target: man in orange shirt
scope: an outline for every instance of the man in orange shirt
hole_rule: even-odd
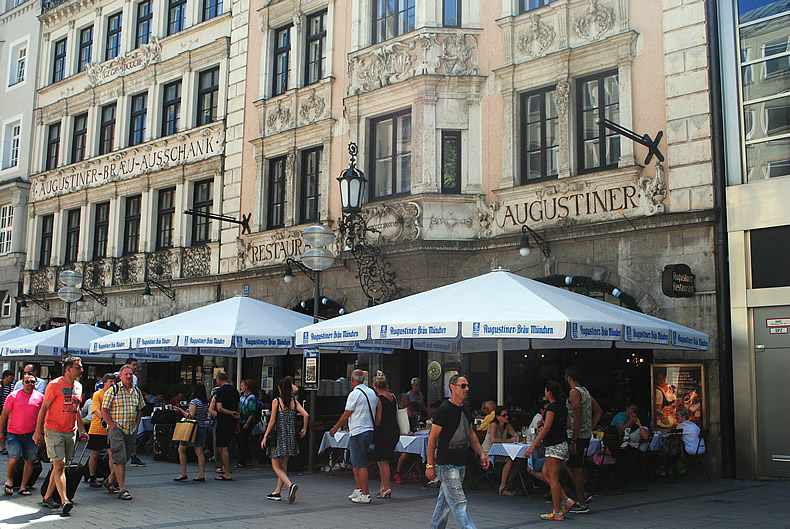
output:
[[[88,436],[84,429],[80,416],[82,387],[77,380],[81,377],[83,368],[79,357],[68,356],[63,362],[64,375],[47,384],[44,401],[38,416],[37,425],[33,440],[38,444],[45,439],[48,455],[52,463],[52,474],[43,501],[44,505],[52,509],[61,507],[51,497],[56,488],[63,502],[62,509],[63,514],[68,514],[73,508],[73,504],[66,492],[66,478],[64,473],[66,461],[73,459],[75,448],[75,429],[79,429],[79,439],[87,442]]]

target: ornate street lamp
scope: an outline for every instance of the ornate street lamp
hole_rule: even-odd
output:
[[[59,280],[64,286],[58,290],[58,297],[67,304],[64,340],[64,355],[68,355],[69,345],[69,332],[71,304],[82,299],[82,293],[80,288],[83,278],[81,274],[73,270],[64,270],[59,275]]]
[[[363,172],[356,167],[356,157],[358,153],[358,149],[356,144],[352,142],[349,145],[348,151],[350,156],[349,167],[343,171],[337,179],[339,181],[342,210],[344,214],[355,213],[361,212],[367,180]]]

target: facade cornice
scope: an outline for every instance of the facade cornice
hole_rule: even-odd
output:
[[[16,7],[0,15],[0,25],[8,23],[22,15],[23,15],[35,9],[40,6],[40,2],[37,0],[29,0]]]

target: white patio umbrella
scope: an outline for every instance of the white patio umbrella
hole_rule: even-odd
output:
[[[36,332],[26,328],[20,327],[13,327],[15,328],[5,329],[0,332],[0,343],[2,343],[13,339],[32,334]]]
[[[0,348],[0,355],[5,359],[46,359],[59,358],[64,351],[64,343],[65,327],[59,327],[37,333],[33,333],[3,342]],[[92,353],[89,350],[91,340],[113,334],[113,331],[82,323],[78,323],[69,325],[69,352],[87,357],[111,359],[112,354]]]
[[[314,346],[318,344],[357,341],[374,344],[383,339],[411,340],[411,345],[418,349],[451,352],[497,351],[498,403],[504,402],[504,349],[561,348],[643,347],[707,350],[709,341],[707,334],[676,324],[519,276],[503,270],[497,271],[375,306],[302,328],[297,331],[297,346]]]
[[[124,330],[110,336],[91,341],[91,352],[110,352],[118,354],[123,350],[133,356],[146,352],[150,354],[157,353],[177,352],[181,354],[198,354],[220,356],[235,356],[240,361],[243,354],[250,356],[285,355],[294,345],[295,330],[312,322],[312,317],[245,296],[232,298]],[[237,369],[237,388],[240,383],[240,369]]]

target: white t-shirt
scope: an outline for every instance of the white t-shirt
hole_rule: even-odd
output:
[[[529,428],[537,428],[538,421],[542,420],[543,418],[542,414],[540,412],[536,413],[531,422],[529,426]]]
[[[697,451],[698,442],[700,443],[699,450],[699,454],[705,453],[705,445],[704,440],[700,440],[700,428],[694,423],[688,420],[678,424],[677,428],[683,430],[682,440],[684,444],[684,448],[687,454],[694,455]]]
[[[376,393],[371,388],[364,384],[360,384],[349,393],[345,407],[345,411],[353,411],[348,421],[350,434],[354,436],[365,432],[374,430],[374,426],[373,417],[375,417],[378,400]],[[370,405],[368,408],[368,401]]]
[[[639,428],[631,428],[631,432],[629,434],[629,439],[628,444],[631,448],[640,449],[644,452],[648,447],[648,443],[644,443],[640,445],[641,436]],[[645,426],[640,427],[645,430],[650,430]]]

